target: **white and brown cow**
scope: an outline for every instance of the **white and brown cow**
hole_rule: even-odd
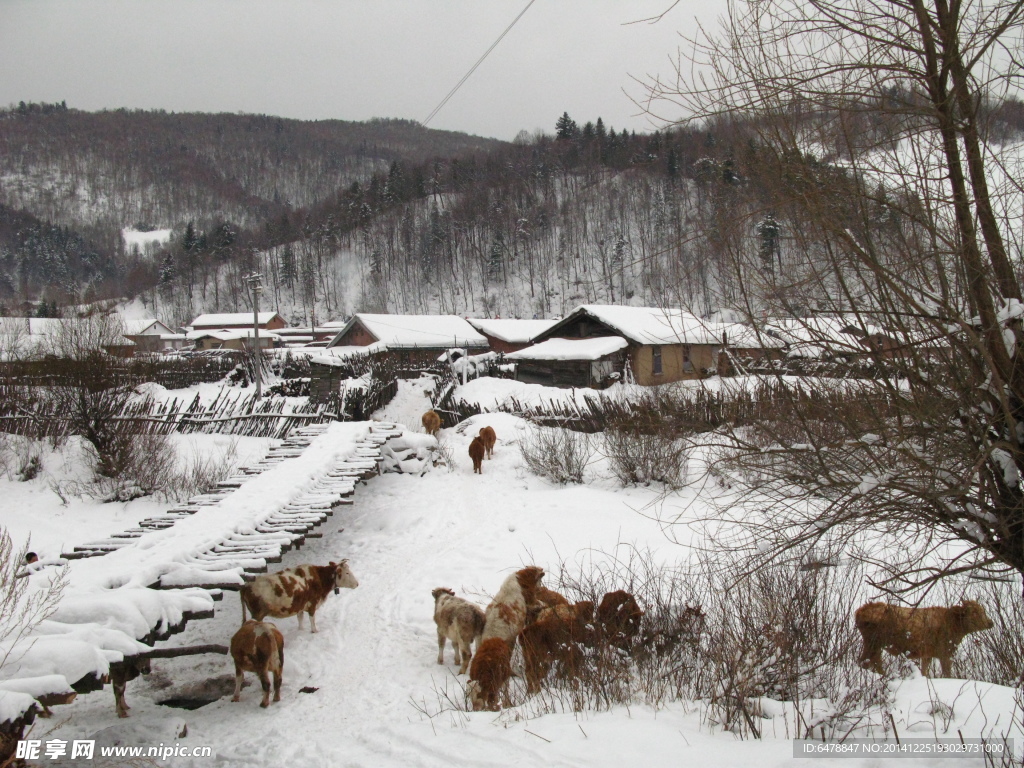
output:
[[[338,563],[331,562],[328,566],[304,565],[257,577],[252,583],[243,586],[240,591],[243,623],[246,621],[246,608],[257,622],[268,616],[280,618],[298,615],[299,628],[303,629],[303,612],[309,613],[312,632],[316,634],[315,613],[332,590],[338,595],[340,588],[357,588],[359,583],[348,566],[347,560],[342,560]]]
[[[236,683],[232,702],[239,702],[245,671],[255,672],[259,679],[263,692],[263,697],[260,705],[263,709],[269,707],[271,686],[270,676],[273,675],[274,702],[280,701],[284,655],[284,638],[275,625],[271,623],[247,620],[231,639],[230,650],[235,666],[235,677]]]

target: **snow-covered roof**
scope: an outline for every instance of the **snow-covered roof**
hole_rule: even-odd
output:
[[[628,346],[626,339],[616,336],[582,339],[574,339],[554,338],[506,355],[507,360],[576,360],[593,361],[614,353]]]
[[[487,335],[509,343],[529,343],[535,337],[552,327],[557,321],[553,320],[519,319],[487,319],[467,318],[468,322],[480,332]]]
[[[196,317],[191,324],[194,329],[207,328],[219,328],[228,326],[251,325],[253,321],[253,312],[248,312],[235,313],[205,314]],[[271,321],[274,317],[278,316],[278,312],[268,311],[258,313],[258,323],[262,325]]]
[[[171,328],[155,318],[132,318],[130,319],[121,317],[121,321],[124,335],[157,335],[174,332]]]
[[[646,345],[675,344],[721,344],[722,329],[721,324],[705,321],[682,309],[609,305],[582,305],[553,326],[548,333],[554,336],[560,327],[569,324],[583,315],[593,317],[634,343]]]
[[[358,313],[348,321],[329,346],[333,346],[358,322],[379,341],[392,348],[427,347],[431,348],[466,347],[488,347],[487,339],[479,333],[463,318],[453,315],[403,315]]]
[[[765,325],[766,332],[783,341],[789,348],[788,355],[796,357],[818,358],[828,354],[847,354],[864,352],[865,346],[864,341],[866,337],[887,336],[887,332],[879,326],[849,318],[838,316],[813,316],[800,318],[778,318],[769,320]]]
[[[759,334],[753,327],[740,323],[723,323],[721,327],[729,346],[734,348],[755,349],[779,349],[786,345],[778,338],[767,333],[762,329]]]

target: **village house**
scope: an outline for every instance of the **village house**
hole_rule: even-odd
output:
[[[123,320],[123,335],[134,344],[134,353],[156,353],[184,348],[187,340],[184,334],[177,333],[171,328],[157,319],[148,318],[136,320]]]
[[[638,385],[654,385],[701,377],[717,369],[719,353],[724,347],[723,337],[729,326],[708,322],[680,309],[602,305],[583,305],[535,337],[534,345],[508,356],[518,363],[518,379],[557,386],[606,386],[615,381],[631,377]],[[559,339],[612,339],[621,339],[615,350],[597,345],[566,348],[578,350],[572,358],[557,356],[544,342]],[[583,383],[584,362],[588,365],[587,383]]]
[[[339,347],[365,347],[375,343],[381,345],[384,352],[393,358],[400,370],[410,374],[420,368],[430,367],[451,349],[465,350],[467,354],[478,354],[488,350],[487,339],[462,318],[454,315],[403,315],[356,313],[328,344],[328,349]]]
[[[252,312],[203,314],[193,319],[189,326],[190,331],[219,330],[229,330],[247,328],[252,329],[254,322],[254,316]],[[288,324],[277,312],[267,311],[258,313],[257,324],[261,330],[273,331],[284,327]]]
[[[225,329],[192,331],[186,334],[186,338],[194,344],[195,351],[223,350],[230,350],[239,351],[252,349],[254,333],[253,328],[241,328],[232,330]],[[259,335],[259,349],[266,350],[281,346],[281,337],[274,332],[260,330]]]
[[[506,354],[520,350],[531,345],[535,337],[547,330],[554,324],[557,320],[515,319],[487,319],[467,318],[467,322],[483,335],[487,340],[492,351]]]

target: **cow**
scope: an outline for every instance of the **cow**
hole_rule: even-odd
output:
[[[135,679],[142,675],[148,675],[151,671],[151,660],[146,656],[139,655],[135,656],[126,656],[120,661],[111,662],[109,668],[109,675],[115,698],[115,707],[118,718],[129,718],[128,710],[131,708],[126,704],[125,695],[127,682]]]
[[[643,612],[632,595],[622,590],[617,590],[604,595],[597,610],[596,622],[600,635],[610,644],[625,650],[629,650],[640,631]]]
[[[584,601],[569,605],[557,605],[543,610],[535,622],[524,628],[519,637],[522,646],[528,694],[538,692],[542,682],[555,662],[559,662],[563,674],[573,676],[582,667],[584,656],[580,647],[591,644],[594,604],[590,601]]]
[[[536,603],[536,594],[544,574],[543,568],[535,566],[528,566],[507,577],[485,612],[486,621],[482,637],[484,641],[493,637],[501,638],[510,648],[514,646],[517,637],[526,624],[528,606]]]
[[[263,690],[263,696],[260,706],[266,709],[270,703],[270,674],[273,673],[274,694],[273,701],[279,703],[284,659],[284,640],[281,633],[274,624],[255,620],[247,620],[231,639],[230,651],[235,667],[235,689],[231,702],[239,702],[245,671],[255,672],[259,679]]]
[[[893,655],[908,654],[910,658],[919,660],[923,676],[928,676],[932,658],[939,658],[943,677],[951,676],[951,658],[966,634],[991,629],[994,625],[981,604],[972,600],[964,600],[961,604],[950,607],[911,608],[878,602],[865,604],[855,611],[855,623],[863,639],[863,648],[859,661],[861,666],[882,674],[881,650],[885,650]]]
[[[478,648],[486,620],[484,612],[480,607],[456,596],[453,590],[442,586],[431,591],[435,601],[434,619],[437,629],[438,651],[437,664],[442,665],[446,641],[450,639],[454,650],[454,662],[460,665],[459,674],[466,674],[472,656],[471,643],[475,641]]]
[[[486,452],[486,456],[489,460],[493,458],[493,450],[496,443],[496,434],[493,428],[489,426],[484,426],[479,432],[478,436],[482,441]]]
[[[257,622],[268,616],[283,618],[297,615],[300,631],[303,627],[303,612],[309,613],[312,634],[316,633],[315,614],[332,590],[338,595],[341,588],[358,588],[358,582],[349,568],[347,558],[338,563],[330,562],[328,566],[303,565],[260,576],[240,589],[243,622],[246,621],[246,608]]]
[[[422,415],[421,420],[422,425],[427,433],[435,436],[439,431],[441,427],[441,420],[439,415],[433,410],[429,410]]]
[[[470,680],[467,686],[467,693],[473,711],[489,710],[496,711],[500,709],[500,694],[507,681],[512,677],[510,644],[497,636],[482,641],[473,657],[470,669]]]
[[[473,472],[482,474],[482,464],[485,454],[485,450],[484,443],[478,435],[470,444],[468,451],[473,463]]]
[[[527,626],[535,621],[542,610],[559,605],[569,605],[567,599],[559,593],[540,585],[535,592],[536,601],[527,607]]]

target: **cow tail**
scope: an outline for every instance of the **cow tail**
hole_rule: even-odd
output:
[[[243,625],[247,620],[247,614],[246,609],[247,607],[244,592],[244,590],[240,590],[239,593],[241,601],[242,609],[242,615]]]

